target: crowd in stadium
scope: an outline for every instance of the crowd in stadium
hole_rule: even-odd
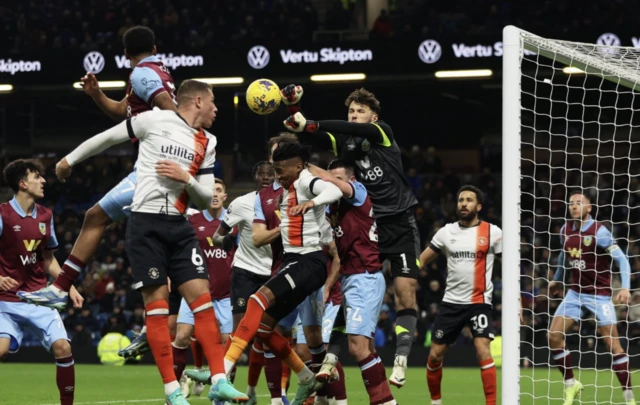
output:
[[[81,6],[78,0],[50,2],[32,0],[18,5],[14,9],[0,4],[0,21],[4,27],[5,40],[0,45],[3,51],[21,52],[38,49],[120,51],[122,34],[129,28],[137,24],[147,25],[156,32],[158,48],[179,46],[183,49],[196,49],[238,41],[273,40],[311,40],[314,30],[363,30],[365,22],[363,0],[337,0],[322,2],[307,0],[275,0],[255,2],[238,2],[226,0],[188,1],[96,1]],[[602,34],[600,27],[633,25],[634,16],[624,11],[629,2],[591,1],[588,7],[572,8],[561,2],[545,2],[531,14],[529,8],[519,2],[505,1],[457,1],[396,0],[389,3],[389,10],[382,10],[370,32],[372,38],[419,38],[433,36],[499,35],[504,25],[515,24],[533,32],[564,38],[574,32]],[[563,21],[565,24],[549,24],[548,21]]]

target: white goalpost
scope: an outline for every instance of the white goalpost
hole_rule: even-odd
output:
[[[547,333],[552,319],[562,299],[554,297],[547,289],[558,267],[558,257],[563,248],[561,241],[561,227],[566,223],[569,197],[574,191],[589,195],[593,208],[592,217],[612,232],[614,239],[630,262],[633,276],[634,261],[640,252],[636,247],[640,233],[640,100],[636,100],[636,89],[640,90],[640,49],[547,39],[508,25],[503,32],[503,134],[502,217],[503,239],[502,282],[502,404],[562,404],[564,400],[564,378],[552,359]],[[627,391],[624,396],[609,348],[598,330],[594,314],[583,309],[580,322],[565,334],[566,346],[570,353],[575,378],[583,384],[582,396],[573,404],[628,404]],[[632,381],[640,376],[632,372],[639,351],[634,350],[640,336],[640,312],[637,320],[629,306],[617,304],[603,311],[616,311],[622,348],[628,353]],[[611,260],[611,282],[614,298],[620,288],[619,267]],[[566,287],[572,287],[571,268],[577,262],[566,260]],[[518,314],[522,298],[526,322],[521,327]],[[580,262],[581,248],[573,258]],[[609,255],[601,250],[597,255]]]

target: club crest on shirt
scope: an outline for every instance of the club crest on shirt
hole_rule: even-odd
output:
[[[592,236],[585,236],[583,240],[584,245],[588,247],[589,246],[592,244],[593,238]]]
[[[39,228],[40,232],[44,235],[46,234],[46,224],[41,222],[40,224],[39,222]]]
[[[485,246],[487,244],[487,240],[486,237],[482,236],[478,239],[478,244],[481,246]]]

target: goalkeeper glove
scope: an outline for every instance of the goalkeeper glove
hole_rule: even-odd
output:
[[[291,116],[290,116],[283,122],[285,127],[289,130],[293,132],[314,132],[318,130],[318,125],[316,121],[308,120],[299,112],[298,112]]]
[[[299,103],[303,94],[303,88],[298,85],[291,84],[284,87],[281,91],[282,102],[286,105],[290,106]]]
[[[303,89],[301,86],[297,86],[293,84],[290,84],[280,91],[281,95],[282,101],[287,107],[288,115],[293,115],[300,111],[300,101],[303,94]]]

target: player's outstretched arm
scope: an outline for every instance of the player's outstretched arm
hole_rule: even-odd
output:
[[[59,162],[56,164],[56,175],[61,182],[64,182],[67,177],[71,174],[71,167],[101,152],[114,145],[127,141],[130,137],[130,130],[131,124],[129,119],[87,140],[80,145]]]
[[[119,101],[111,99],[105,95],[100,88],[98,80],[93,73],[88,72],[85,76],[80,79],[81,82],[81,86],[86,94],[90,96],[102,111],[115,121],[120,121],[126,118],[127,114],[127,108],[126,97]]]
[[[365,138],[371,142],[385,146],[391,146],[393,138],[393,134],[391,128],[387,125],[383,123],[361,123],[336,120],[331,120],[315,121],[305,118],[302,113],[298,112],[293,115],[288,117],[283,123],[288,130],[299,133],[304,132],[312,132],[322,131],[344,135],[351,135],[356,137]]]
[[[309,182],[306,186],[315,197],[312,199],[289,209],[289,215],[301,215],[307,212],[314,207],[319,206],[324,206],[336,202],[342,198],[342,192],[338,187],[331,183],[316,177],[309,180]]]
[[[309,163],[308,168],[312,175],[318,177],[323,180],[331,183],[338,187],[342,193],[343,197],[348,199],[354,197],[354,190],[353,186],[349,183],[341,180],[337,178],[327,171],[319,167]]]

